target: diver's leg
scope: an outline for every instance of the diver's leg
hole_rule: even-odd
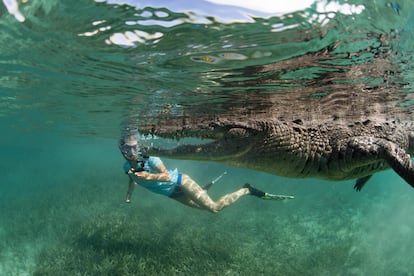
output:
[[[223,196],[216,201],[216,203],[218,206],[219,210],[220,210],[228,206],[229,206],[235,202],[240,198],[243,196],[251,194],[248,188],[242,188],[230,194],[227,194]]]
[[[187,175],[183,175],[182,180],[181,187],[186,196],[191,199],[194,203],[203,208],[214,213],[218,212],[224,208],[232,204],[236,201],[241,197],[250,193],[249,189],[245,188],[242,188],[237,191],[222,197],[216,202],[212,200],[205,190],[201,187],[193,180]]]
[[[205,208],[202,207],[197,204],[190,198],[187,195],[183,194],[182,196],[176,197],[174,199],[183,204],[189,206],[193,208],[202,209],[204,210]]]

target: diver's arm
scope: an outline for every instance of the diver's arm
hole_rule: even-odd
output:
[[[135,187],[135,182],[131,179],[133,178],[129,177],[128,188],[125,200],[126,203],[130,203],[131,201],[132,193]]]
[[[137,172],[133,173],[137,176],[146,180],[151,181],[167,182],[171,181],[171,178],[169,173],[167,169],[163,163],[160,163],[157,167],[158,173],[150,173],[145,171]]]

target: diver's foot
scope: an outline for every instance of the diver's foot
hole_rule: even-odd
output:
[[[247,188],[249,190],[250,194],[251,195],[262,198],[266,193],[253,187],[248,183],[245,183],[243,186],[243,188]]]
[[[244,184],[243,188],[245,188],[249,189],[250,195],[252,195],[258,197],[262,199],[269,200],[278,200],[293,199],[294,197],[295,196],[285,195],[277,195],[264,192],[253,187],[248,183],[247,183],[245,184]]]

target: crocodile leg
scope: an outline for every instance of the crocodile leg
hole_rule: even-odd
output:
[[[360,154],[367,157],[371,156],[385,160],[394,171],[398,174],[410,185],[414,188],[414,166],[410,156],[405,150],[394,143],[385,139],[362,136],[353,138],[349,141],[348,146],[353,149],[354,154]]]
[[[360,192],[363,187],[369,180],[372,176],[373,175],[370,175],[363,177],[356,180],[354,187],[355,190]]]

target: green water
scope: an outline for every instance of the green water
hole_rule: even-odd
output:
[[[408,0],[398,2],[401,7],[400,14],[381,1],[318,2],[287,14],[267,14],[204,2],[175,2],[151,1],[121,5],[99,1],[45,1],[18,1],[23,18],[12,16],[0,2],[0,157],[0,275],[413,275],[414,194],[411,188],[392,171],[377,173],[359,194],[353,190],[353,181],[331,182],[312,179],[289,179],[214,163],[164,159],[167,168],[178,168],[203,184],[227,170],[227,175],[210,190],[213,199],[237,189],[246,181],[269,192],[295,195],[296,199],[286,202],[270,202],[247,196],[218,214],[191,209],[172,200],[137,187],[131,205],[123,202],[128,180],[122,170],[123,160],[117,148],[120,129],[126,124],[141,125],[185,118],[208,118],[212,116],[256,117],[271,116],[283,119],[316,119],[334,116],[344,119],[370,115],[411,120],[412,108],[413,4]],[[353,4],[353,15],[329,8]]]

